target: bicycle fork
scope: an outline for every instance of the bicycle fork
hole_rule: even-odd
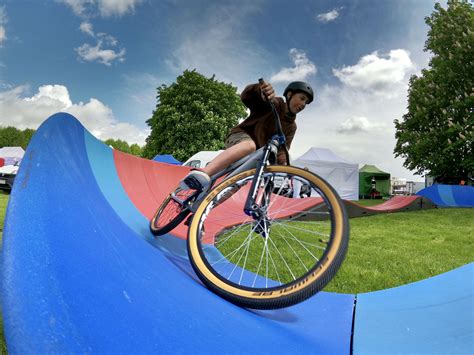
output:
[[[257,201],[259,187],[262,181],[265,165],[272,151],[272,146],[268,145],[257,165],[256,170],[244,208],[244,212],[255,220],[255,224],[254,231],[266,238],[268,237],[270,228],[270,222],[267,216],[267,208],[271,191],[265,191],[270,187],[266,185],[264,194],[262,197],[261,201]]]

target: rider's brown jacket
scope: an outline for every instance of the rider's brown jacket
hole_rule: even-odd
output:
[[[276,132],[275,120],[270,107],[262,98],[259,84],[253,84],[246,87],[241,94],[241,99],[245,106],[250,109],[250,114],[245,120],[235,127],[230,130],[229,135],[238,132],[244,132],[248,134],[256,144],[257,149],[265,145],[268,141]],[[291,115],[283,98],[277,96],[273,101],[280,117],[283,132],[286,137],[286,145],[289,150],[295,134],[297,127],[295,120],[297,115]],[[284,151],[280,148],[278,155],[278,164],[286,164],[286,159]]]

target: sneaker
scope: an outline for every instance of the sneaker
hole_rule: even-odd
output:
[[[179,186],[183,189],[203,190],[207,189],[210,185],[211,181],[210,177],[205,173],[199,170],[193,170],[186,175],[184,179],[180,182]]]

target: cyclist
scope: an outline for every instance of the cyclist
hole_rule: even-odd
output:
[[[250,109],[250,114],[243,122],[231,129],[226,139],[225,145],[226,149],[211,161],[207,166],[200,170],[192,170],[179,184],[184,189],[193,189],[198,190],[207,188],[210,183],[210,176],[222,170],[231,164],[265,145],[276,131],[273,114],[270,107],[266,101],[271,100],[274,104],[278,112],[283,132],[286,137],[286,144],[289,150],[297,128],[295,121],[297,114],[313,101],[314,97],[313,89],[308,83],[300,81],[290,82],[284,91],[285,100],[280,97],[276,97],[272,85],[266,82],[248,85],[241,94],[241,99],[245,106]],[[286,157],[284,151],[280,149],[278,153],[278,163],[286,165]]]

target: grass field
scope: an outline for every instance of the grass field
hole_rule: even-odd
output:
[[[474,209],[451,209],[438,209],[380,215],[350,219],[351,233],[348,254],[339,272],[325,290],[343,293],[360,293],[389,288],[417,281],[446,272],[474,261]]]
[[[374,206],[387,201],[388,200],[382,199],[364,199],[366,200],[353,201],[360,205],[367,207]]]
[[[406,284],[440,274],[474,261],[474,209],[435,209],[422,211],[378,215],[369,217],[350,219],[351,234],[348,254],[339,272],[326,288],[325,291],[344,293],[359,293],[373,291]],[[8,195],[0,192],[0,227],[3,231],[3,224]],[[0,354],[6,353],[5,343],[0,340]],[[383,200],[371,200],[367,203],[379,203]]]

